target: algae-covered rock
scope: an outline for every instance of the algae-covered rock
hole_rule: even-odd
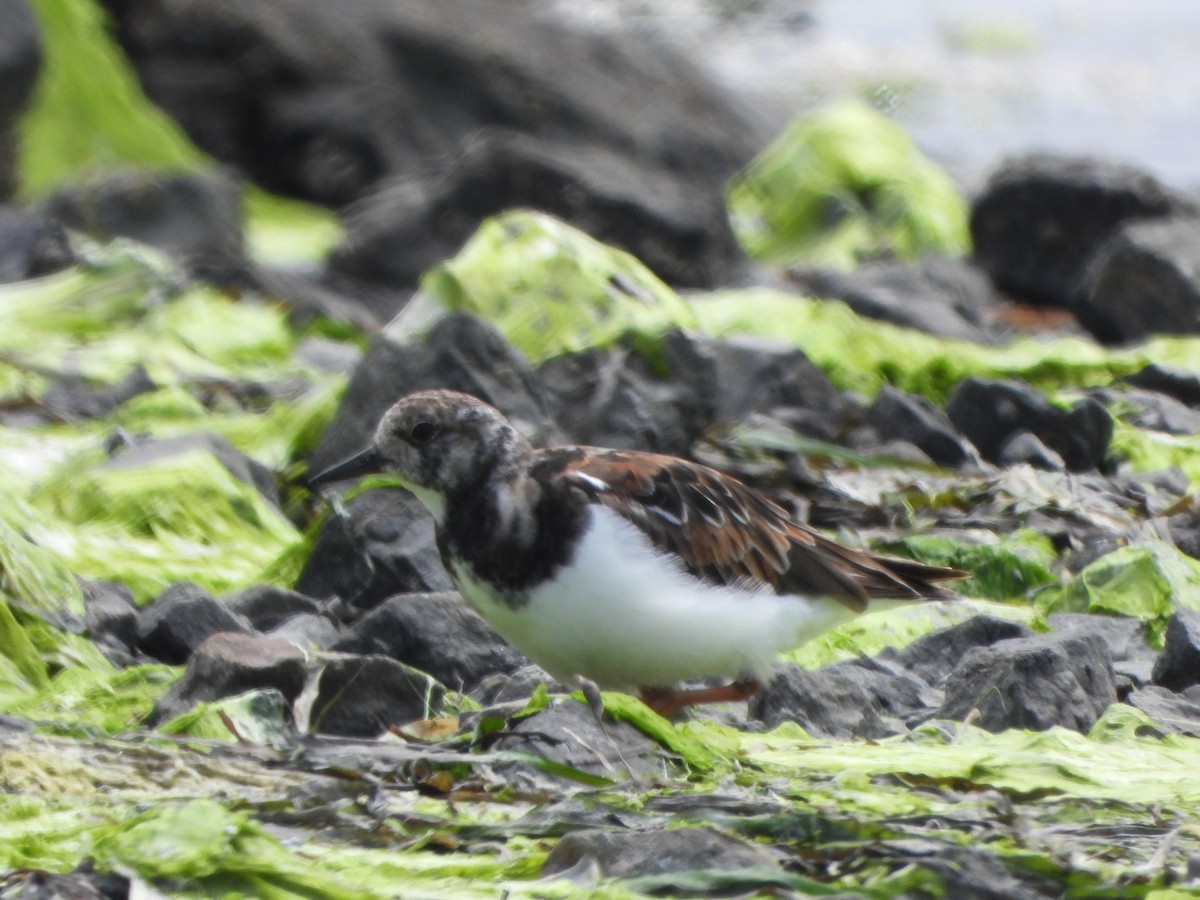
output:
[[[1160,638],[1171,615],[1179,608],[1200,609],[1200,563],[1165,543],[1158,542],[1120,548],[1105,555],[1083,569],[1059,591],[1048,592],[1037,599],[1039,606],[1047,612],[1088,612],[1130,616],[1146,623],[1151,634]]]
[[[848,268],[865,259],[888,254],[910,259],[925,253],[963,254],[970,248],[966,202],[949,177],[917,149],[902,128],[868,107],[857,103],[842,103],[799,118],[730,183],[727,194],[734,230],[746,251],[755,258],[782,265],[813,263]]]
[[[486,220],[457,256],[426,274],[416,297],[386,329],[388,336],[398,339],[418,334],[447,312],[472,312],[490,321],[534,363],[569,352],[610,345],[620,338],[631,337],[635,345],[653,358],[661,356],[661,336],[671,328],[692,327],[696,322],[688,304],[631,255],[603,244],[551,216],[520,209]]]

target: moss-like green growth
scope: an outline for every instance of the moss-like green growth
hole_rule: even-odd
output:
[[[925,253],[964,254],[969,248],[966,201],[947,175],[918,151],[902,128],[865,105],[846,102],[798,118],[742,172],[729,183],[727,198],[733,228],[746,251],[759,260],[784,265],[811,263],[850,267],[862,260],[889,254],[909,259]]]
[[[1128,348],[1108,349],[1085,337],[1022,337],[1003,345],[987,345],[936,336],[860,316],[844,304],[766,289],[717,291],[689,297],[701,328],[712,335],[754,334],[786,341],[800,347],[838,386],[873,396],[884,383],[923,395],[942,405],[960,381],[971,375],[987,378],[1019,378],[1046,392],[1102,386],[1153,363],[1190,368],[1200,356],[1200,338],[1160,337]]]
[[[1031,531],[1025,530],[1007,535],[992,535],[986,542],[968,543],[939,535],[912,535],[895,541],[883,542],[875,549],[916,559],[929,564],[958,568],[970,573],[970,577],[952,585],[953,589],[966,596],[1002,601],[1026,598],[1034,588],[1056,583],[1058,579],[1050,569],[1057,555],[1049,538]]]
[[[472,312],[490,321],[535,363],[569,352],[606,346],[626,338],[653,363],[660,361],[661,335],[671,328],[694,326],[695,318],[687,303],[630,254],[600,243],[566,223],[540,212],[517,210],[485,220],[457,256],[424,275],[420,293],[386,330],[399,340],[419,333],[445,312]]]
[[[1167,619],[1179,608],[1200,609],[1200,563],[1163,541],[1121,548],[1105,555],[1083,569],[1060,590],[1043,593],[1037,603],[1047,613],[1065,611],[1130,616],[1146,624],[1149,637],[1160,644]]]
[[[61,558],[76,572],[87,577],[109,579],[126,584],[140,602],[152,598],[174,581],[193,581],[218,594],[251,582],[300,537],[295,527],[252,486],[240,480],[208,452],[186,452],[133,468],[69,463],[42,483],[33,496],[33,503],[48,516],[71,527],[57,533]]]

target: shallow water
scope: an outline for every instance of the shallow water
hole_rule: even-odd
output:
[[[945,164],[965,185],[974,186],[1005,154],[1036,150],[1104,155],[1139,165],[1178,187],[1200,188],[1200,4],[1183,0],[1007,0],[1002,5],[994,0],[810,0],[540,0],[592,28],[650,32],[670,40],[777,121],[829,98],[851,95],[864,97],[902,122],[925,151]]]

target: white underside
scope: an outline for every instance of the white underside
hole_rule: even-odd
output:
[[[797,646],[855,617],[855,613],[834,600],[705,585],[690,576],[677,564],[665,565],[662,555],[636,527],[605,507],[593,506],[591,526],[570,564],[559,571],[555,580],[530,592],[525,603],[513,608],[496,599],[492,592],[461,569],[452,573],[464,597],[503,638],[562,681],[580,674],[606,688],[665,687],[690,678],[717,676],[733,678],[768,675],[778,653]]]

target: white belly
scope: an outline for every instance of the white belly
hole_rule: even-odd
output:
[[[496,599],[489,589],[462,570],[452,573],[464,597],[504,639],[562,681],[579,674],[606,688],[667,687],[689,678],[720,676],[732,678],[767,675],[776,656],[854,617],[855,613],[836,601],[710,586],[693,579],[678,566],[664,566],[661,555],[638,529],[608,508],[592,507],[592,525],[570,564],[559,571],[556,581],[532,590],[516,609]]]

